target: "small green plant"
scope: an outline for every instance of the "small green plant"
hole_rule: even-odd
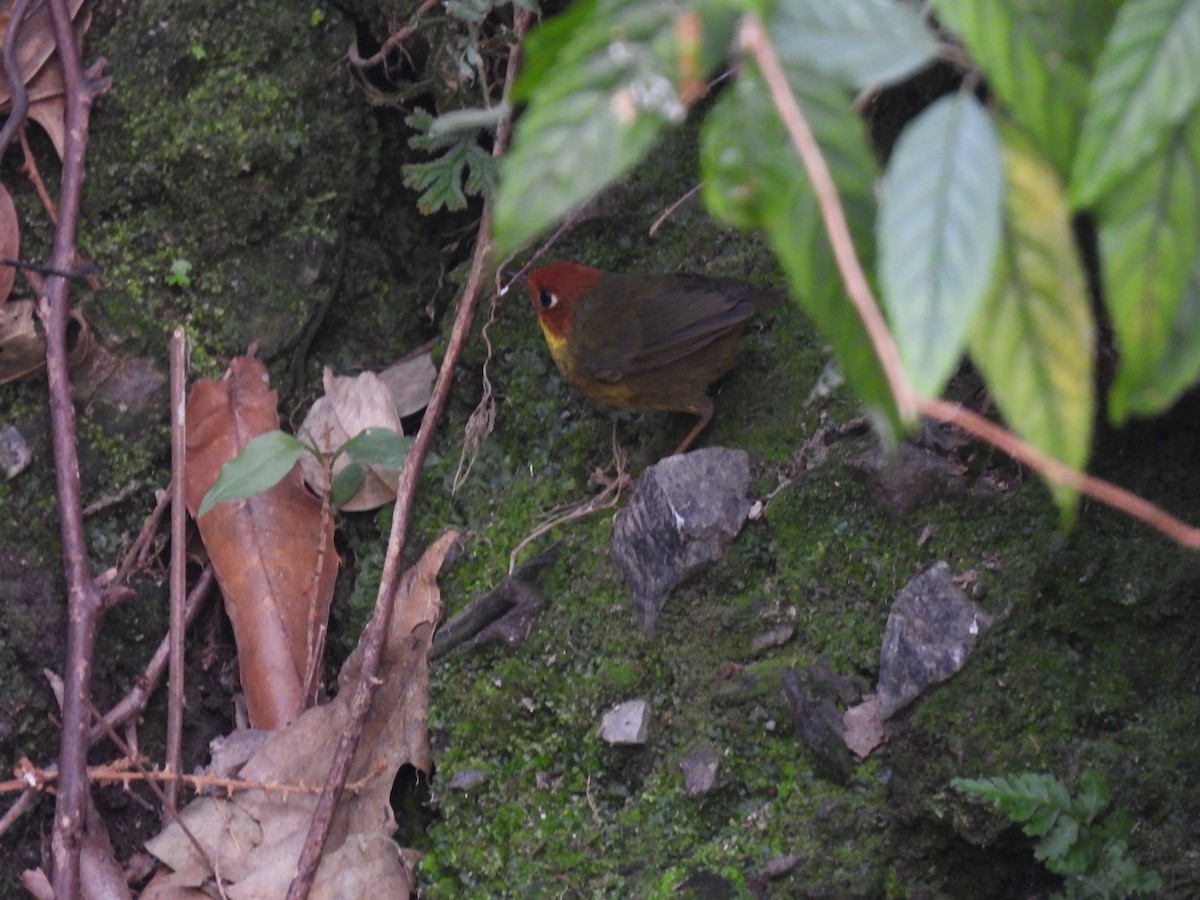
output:
[[[246,444],[238,455],[223,465],[216,480],[203,499],[196,517],[204,515],[219,503],[255,496],[270,489],[288,473],[306,451],[321,459],[322,455],[317,449],[284,432],[276,430],[259,435]],[[338,456],[345,454],[353,461],[341,469],[333,479],[330,501],[338,508],[353,497],[365,477],[364,465],[397,471],[403,464],[412,440],[386,428],[367,428],[340,446],[327,461],[330,469]]]
[[[172,262],[165,280],[169,286],[185,288],[189,287],[191,283],[190,273],[193,267],[192,263],[186,259],[182,258],[178,258]]]
[[[1066,898],[1122,898],[1161,889],[1161,879],[1156,871],[1143,868],[1129,856],[1127,842],[1132,830],[1132,821],[1124,810],[1116,810],[1101,818],[1109,803],[1110,793],[1102,775],[1089,771],[1081,777],[1081,792],[1073,799],[1062,781],[1053,775],[1027,773],[1018,776],[952,780],[951,785],[958,790],[987,800],[1021,826],[1025,834],[1039,839],[1035,845],[1035,855],[1051,872],[1065,877]]]

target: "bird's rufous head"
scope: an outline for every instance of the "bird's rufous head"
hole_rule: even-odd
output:
[[[575,306],[595,285],[603,277],[603,273],[596,269],[575,263],[556,263],[535,270],[526,277],[525,283],[540,324],[547,337],[562,340],[573,331]]]

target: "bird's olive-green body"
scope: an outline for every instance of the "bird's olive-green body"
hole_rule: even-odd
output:
[[[585,395],[607,405],[634,410],[690,412],[701,418],[676,452],[682,452],[709,421],[714,406],[707,394],[710,385],[732,368],[738,340],[751,316],[778,303],[778,296],[738,280],[685,274],[645,275],[612,274],[576,264],[560,263],[536,270],[526,277],[526,285],[551,354],[564,378]]]

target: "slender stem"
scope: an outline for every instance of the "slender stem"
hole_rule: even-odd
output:
[[[1200,529],[1183,522],[1149,501],[1127,490],[1102,479],[1078,471],[1022,441],[1000,426],[957,404],[938,399],[921,399],[919,406],[921,413],[931,419],[955,426],[993,445],[1008,455],[1057,483],[1086,495],[1143,522],[1189,549],[1200,549]]]
[[[45,280],[37,309],[46,331],[48,381],[58,503],[68,604],[64,693],[59,761],[60,783],[52,836],[54,892],[60,900],[72,900],[80,894],[79,855],[88,803],[86,761],[91,672],[102,597],[91,573],[82,515],[81,488],[75,418],[68,368],[67,328],[70,316],[67,277],[51,273]],[[50,268],[65,271],[73,266],[84,179],[84,162],[91,103],[109,84],[99,76],[103,63],[84,73],[66,0],[49,0],[57,53],[64,73],[65,140],[58,220],[52,243]]]
[[[165,771],[176,773],[181,771],[183,711],[185,691],[184,646],[184,624],[186,593],[186,508],[184,495],[186,456],[186,367],[187,341],[183,328],[177,328],[172,335],[170,351],[171,454],[172,470],[171,495],[170,612],[169,642],[168,711],[165,756]],[[176,808],[178,783],[170,779],[164,786],[166,808],[163,812],[165,824],[174,819]]]

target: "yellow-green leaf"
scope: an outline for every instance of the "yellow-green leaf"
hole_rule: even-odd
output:
[[[1163,410],[1195,376],[1187,367],[1180,373],[1171,372],[1174,347],[1197,327],[1194,321],[1180,321],[1180,309],[1200,248],[1200,113],[1193,113],[1189,120],[1173,129],[1164,147],[1108,194],[1097,211],[1106,300],[1120,353],[1120,365],[1110,395],[1109,416],[1121,423],[1129,414],[1150,414]],[[1189,311],[1184,311],[1185,320],[1193,319]]]
[[[1074,242],[1064,190],[1049,163],[1011,133],[1005,135],[1004,157],[1006,185],[1004,234],[992,288],[970,337],[970,352],[1008,424],[1028,443],[1079,471],[1088,459],[1095,405],[1093,381],[1094,326],[1081,262]],[[1064,516],[1072,515],[1076,493],[1059,485],[1050,486]]]

